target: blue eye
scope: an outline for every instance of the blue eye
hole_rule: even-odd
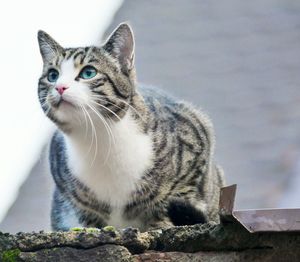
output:
[[[80,78],[85,79],[90,79],[96,76],[97,72],[97,71],[94,67],[90,66],[85,66],[87,67],[84,67],[81,71],[79,75]]]
[[[58,71],[54,69],[50,69],[48,73],[47,78],[49,82],[56,82],[59,76],[59,72]]]

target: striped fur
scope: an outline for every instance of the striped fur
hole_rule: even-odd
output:
[[[219,188],[224,185],[222,169],[214,164],[213,158],[214,144],[213,127],[208,117],[188,104],[174,99],[154,88],[137,86],[134,65],[134,43],[132,31],[127,24],[121,24],[101,47],[63,48],[48,35],[40,31],[38,36],[44,67],[39,83],[38,95],[44,112],[59,127],[52,139],[50,149],[50,161],[51,171],[56,185],[52,205],[52,226],[54,230],[67,230],[71,227],[78,226],[102,227],[109,224],[119,227],[134,226],[144,230],[181,224],[201,223],[207,220],[219,221],[218,206]],[[86,65],[92,65],[97,71],[97,76],[85,80],[80,77],[80,72]],[[46,78],[51,67],[59,72],[58,80],[53,83]],[[68,88],[61,96],[55,89],[58,84],[65,84]]]

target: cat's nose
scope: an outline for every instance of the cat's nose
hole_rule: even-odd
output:
[[[64,85],[59,85],[54,88],[58,91],[58,92],[61,96],[67,88],[68,90],[68,87]]]

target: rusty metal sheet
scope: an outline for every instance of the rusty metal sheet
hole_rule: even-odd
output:
[[[300,209],[261,209],[259,210],[245,210],[233,211],[233,216],[250,232],[269,232],[292,231],[300,231]]]
[[[220,194],[219,207],[219,211],[221,216],[231,216],[234,206],[237,185],[235,184],[233,185],[221,188]]]
[[[234,203],[236,192],[237,185],[233,185],[226,187],[222,188],[220,194],[220,210],[221,220],[225,222],[229,218],[236,221],[245,227],[248,231],[252,233],[259,232],[293,232],[300,231],[300,208],[286,209],[274,209],[240,210],[234,210]]]

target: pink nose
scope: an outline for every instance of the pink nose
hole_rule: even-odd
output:
[[[67,88],[68,90],[68,87],[63,85],[58,85],[60,86],[56,86],[55,88],[58,92],[61,96]]]

